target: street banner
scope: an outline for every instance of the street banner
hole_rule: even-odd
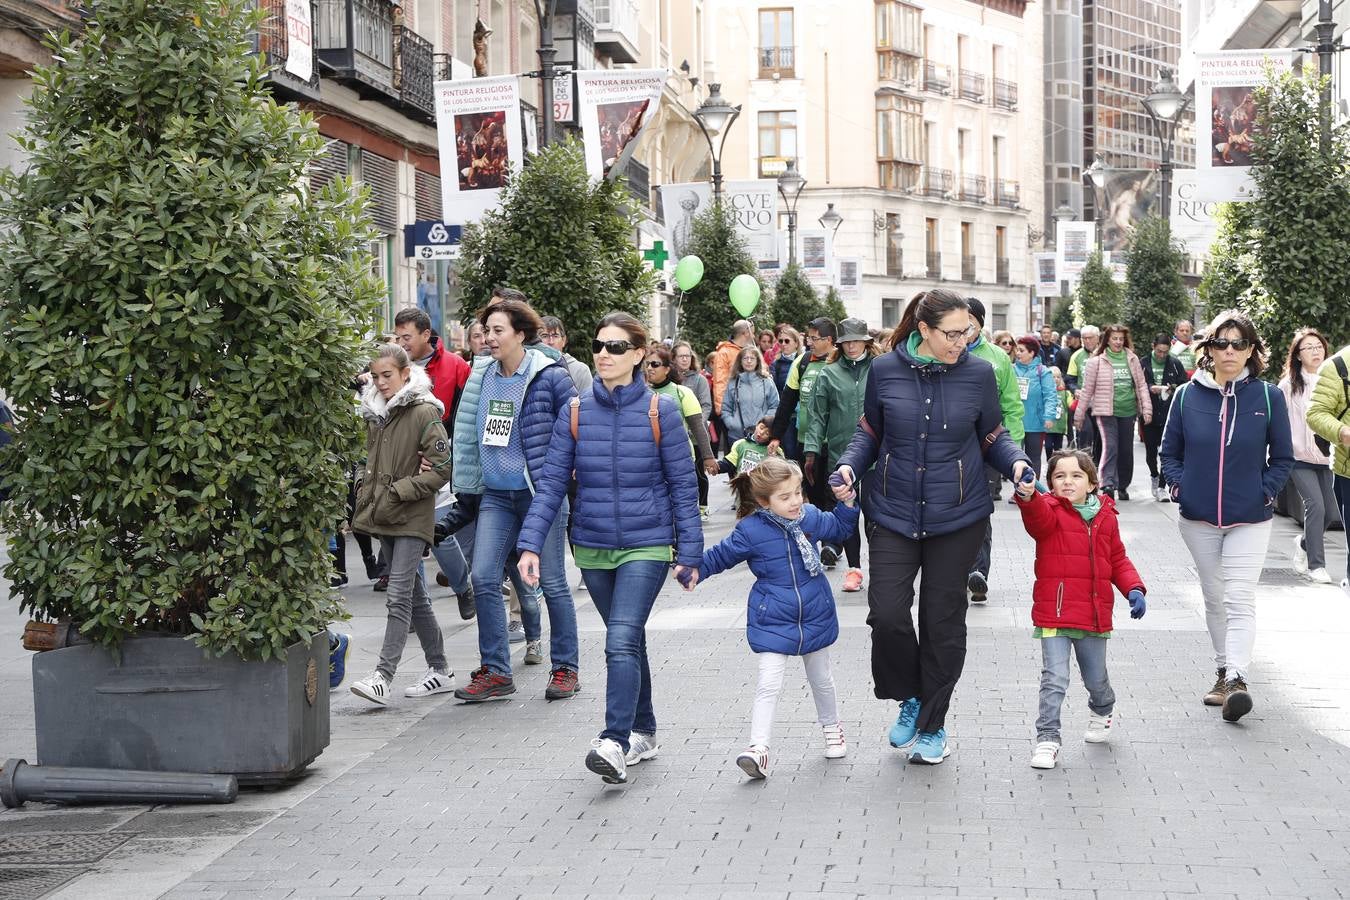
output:
[[[286,20],[287,52],[284,71],[304,82],[309,82],[313,77],[313,37],[311,7],[310,0],[286,0],[285,7]]]
[[[1145,169],[1110,169],[1106,180],[1105,201],[1102,213],[1102,244],[1104,250],[1115,251],[1124,250],[1128,245],[1132,229],[1147,215],[1161,215],[1160,179],[1157,170]]]
[[[436,114],[442,176],[443,214],[446,221],[458,223],[474,222],[499,205],[501,189],[508,174],[520,166],[523,155],[519,75],[435,82]]]
[[[1104,267],[1111,273],[1114,282],[1124,284],[1127,280],[1128,267],[1125,253],[1121,251],[1107,251],[1102,254]]]
[[[1196,157],[1197,199],[1207,201],[1248,201],[1254,198],[1255,186],[1252,171],[1253,136],[1257,126],[1254,90],[1266,81],[1268,71],[1285,72],[1291,69],[1295,51],[1267,49],[1196,53],[1195,83],[1197,152]],[[1201,140],[1207,131],[1210,139]]]
[[[769,179],[725,182],[723,188],[723,204],[732,210],[735,216],[737,233],[746,243],[748,251],[761,270],[778,268],[780,256],[777,227],[778,196],[775,180]],[[711,204],[711,185],[707,182],[658,185],[658,193],[666,227],[665,240],[675,262],[685,255],[692,235],[692,221]]]
[[[575,111],[573,99],[574,95],[574,73],[566,73],[554,78],[553,113],[555,121],[566,124],[574,124]]]
[[[1195,257],[1207,257],[1210,247],[1217,237],[1218,227],[1217,217],[1218,203],[1198,199],[1195,171],[1190,169],[1174,170],[1173,178],[1170,223],[1172,234],[1184,244],[1188,253]]]
[[[1057,223],[1057,265],[1060,277],[1076,284],[1079,275],[1086,266],[1089,259],[1096,248],[1095,231],[1095,223],[1078,221],[1061,221]]]
[[[845,303],[858,299],[861,292],[861,273],[862,257],[837,257],[837,284],[841,298]]]
[[[634,151],[641,133],[656,112],[667,75],[666,70],[636,70],[588,70],[575,72],[577,109],[583,137],[583,145],[588,174],[594,179],[617,177]]]
[[[1043,252],[1034,255],[1036,279],[1036,297],[1048,297],[1059,296],[1060,288],[1057,261],[1057,254],[1052,252]]]
[[[813,285],[829,285],[833,283],[833,262],[830,242],[824,229],[804,229],[798,231],[799,257],[802,272]]]

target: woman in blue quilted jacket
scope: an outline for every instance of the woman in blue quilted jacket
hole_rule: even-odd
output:
[[[541,560],[574,472],[577,485],[576,514],[571,536],[575,561],[606,628],[607,687],[605,723],[584,764],[609,784],[625,783],[627,766],[656,756],[659,750],[644,626],[673,562],[678,575],[701,561],[703,549],[697,481],[683,414],[671,398],[653,393],[639,372],[647,352],[648,334],[643,324],[627,313],[611,313],[601,321],[592,345],[597,376],[590,391],[570,404],[555,420],[546,462],[537,476],[536,493],[518,537],[519,571],[528,584],[539,580]]]
[[[1028,458],[1005,431],[993,366],[967,350],[972,327],[965,298],[947,289],[921,292],[910,303],[893,336],[893,349],[872,362],[860,424],[838,465],[835,496],[847,495],[852,484],[870,470],[867,535],[870,549],[869,622],[872,632],[872,665],[876,697],[899,701],[900,709],[888,739],[914,762],[938,764],[950,753],[944,721],[966,657],[967,574],[973,568],[993,507],[985,475],[986,464],[1015,481],[1033,476]],[[915,579],[919,577],[919,630],[916,636],[912,613]]]
[[[817,542],[843,542],[857,529],[858,511],[852,494],[827,513],[803,502],[801,470],[795,463],[769,456],[752,470],[735,476],[731,486],[738,500],[738,523],[731,535],[705,553],[692,584],[746,561],[756,579],[749,596],[747,616],[747,640],[759,658],[759,680],[752,713],[750,747],[736,758],[737,765],[751,778],[766,779],[769,769],[769,744],[776,705],[789,656],[801,656],[824,736],[826,758],[843,758],[847,748],[839,718],[828,649],[837,639],[839,628],[833,593],[816,547]]]

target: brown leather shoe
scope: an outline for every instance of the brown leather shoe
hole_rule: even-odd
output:
[[[1217,678],[1213,687],[1204,695],[1203,700],[1204,705],[1209,706],[1222,706],[1227,695],[1228,691],[1228,685],[1226,677],[1226,668],[1220,668],[1216,670]]]
[[[1222,717],[1226,722],[1235,723],[1252,710],[1253,702],[1248,688],[1244,678],[1239,677],[1227,682],[1227,690],[1222,706]]]

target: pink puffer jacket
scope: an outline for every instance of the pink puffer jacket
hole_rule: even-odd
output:
[[[1114,372],[1110,360],[1103,355],[1093,355],[1087,362],[1084,369],[1083,384],[1074,418],[1075,427],[1082,427],[1087,414],[1098,416],[1114,416]],[[1133,352],[1126,350],[1127,358],[1135,389],[1137,410],[1147,425],[1152,419],[1152,405],[1149,391],[1139,359]]]

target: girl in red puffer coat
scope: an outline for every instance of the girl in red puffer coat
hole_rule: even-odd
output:
[[[1048,464],[1049,493],[1038,493],[1033,482],[1023,482],[1016,491],[1025,529],[1037,541],[1032,614],[1035,636],[1042,642],[1043,659],[1036,744],[1030,764],[1035,768],[1054,768],[1061,743],[1060,712],[1069,680],[1070,650],[1077,656],[1080,673],[1089,694],[1090,717],[1084,741],[1102,744],[1109,739],[1115,699],[1106,669],[1106,641],[1112,633],[1113,586],[1129,599],[1131,618],[1142,618],[1146,609],[1144,586],[1123,545],[1113,499],[1097,496],[1097,471],[1088,453],[1072,450],[1053,454]]]

